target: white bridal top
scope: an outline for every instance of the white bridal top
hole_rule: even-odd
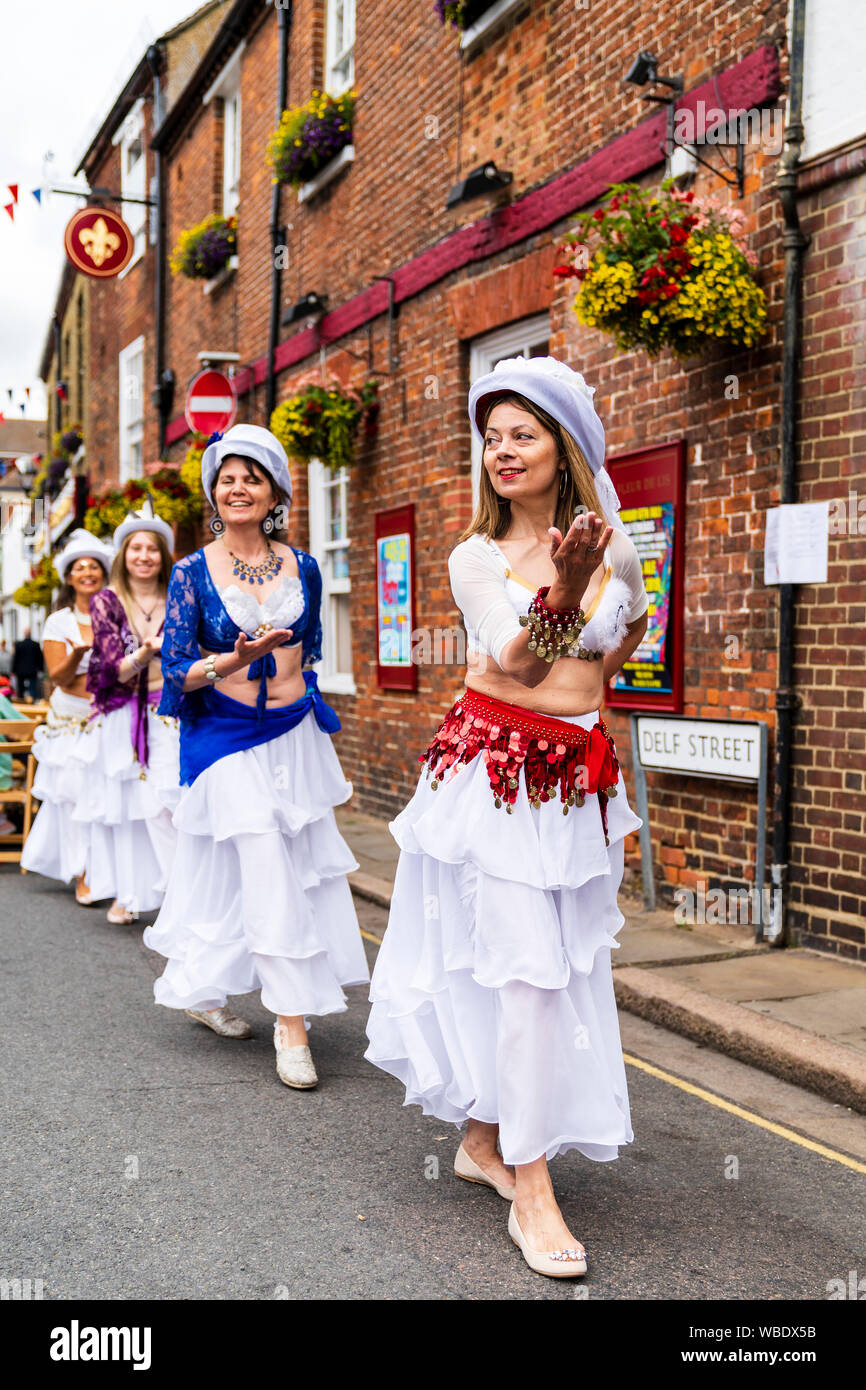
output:
[[[81,644],[81,633],[71,605],[51,613],[47,617],[42,634],[41,642],[50,641],[64,642],[68,653],[72,651],[73,647]],[[82,674],[88,670],[92,653],[89,649],[82,657],[77,668],[76,674]]]
[[[304,591],[300,580],[297,576],[285,575],[279,585],[259,602],[252,590],[242,590],[236,583],[218,590],[221,600],[233,622],[248,636],[253,636],[261,623],[269,623],[272,628],[290,628],[303,612],[305,607]],[[298,645],[294,641],[288,645]]]
[[[449,558],[449,572],[453,596],[464,617],[470,654],[489,654],[498,665],[505,646],[523,631],[518,616],[527,613],[537,589],[512,571],[507,557],[494,541],[476,534],[456,546]],[[606,571],[599,590],[588,610],[588,620],[582,631],[579,645],[587,650],[609,652],[620,645],[626,634],[626,626],[647,611],[649,601],[644,586],[640,560],[633,542],[624,531],[615,528],[602,558]],[[577,649],[567,654],[576,658]]]

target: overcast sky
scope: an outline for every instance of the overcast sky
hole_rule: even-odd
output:
[[[0,409],[8,419],[20,418],[25,385],[32,389],[27,418],[45,416],[44,392],[36,377],[64,262],[63,229],[83,200],[56,194],[44,195],[41,209],[30,190],[49,183],[62,186],[83,182],[71,177],[92,136],[151,41],[200,7],[201,0],[143,0],[139,3],[99,0],[45,0],[29,5],[4,6],[0,20],[0,164]],[[12,200],[8,185],[19,184],[13,222],[4,209]],[[55,157],[50,164],[43,159],[49,150]]]

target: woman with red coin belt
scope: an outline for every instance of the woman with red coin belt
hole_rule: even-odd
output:
[[[387,933],[372,977],[367,1059],[398,1077],[423,1112],[466,1127],[455,1161],[456,1175],[491,1187],[510,1202],[508,1232],[534,1271],[559,1278],[586,1273],[586,1253],[557,1206],[547,1166],[550,1159],[573,1148],[594,1161],[612,1161],[633,1136],[609,956],[624,919],[617,905],[625,836],[642,824],[628,805],[614,745],[600,714],[604,686],[636,648],[646,629],[647,602],[639,557],[619,518],[617,497],[604,467],[604,430],[583,377],[552,357],[504,360],[470,388],[469,418],[484,447],[479,500],[471,527],[449,558],[450,584],[469,636],[466,686],[431,743],[415,795],[391,826],[401,850]]]

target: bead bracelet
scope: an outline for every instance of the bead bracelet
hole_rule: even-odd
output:
[[[539,658],[551,663],[578,643],[582,629],[588,620],[581,608],[555,609],[547,606],[546,599],[550,585],[538,589],[533,599],[528,614],[519,616],[520,625],[530,629],[529,650],[534,651]]]

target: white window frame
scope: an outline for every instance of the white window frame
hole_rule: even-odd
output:
[[[866,17],[862,5],[852,5],[849,0],[822,0],[821,5],[807,5],[805,15],[802,109],[804,141],[800,156],[801,163],[821,158],[830,152],[860,139],[864,132],[863,108],[861,92],[863,59],[866,52]],[[792,7],[789,2],[786,25],[789,42],[791,37]],[[785,101],[785,121],[790,120],[790,95]],[[764,115],[777,120],[775,113],[767,111]]]
[[[148,197],[147,158],[144,136],[144,98],[139,98],[134,104],[121,125],[112,138],[113,145],[120,147],[120,189],[122,198],[144,199]],[[128,264],[119,274],[118,279],[124,278],[144,254],[147,242],[148,216],[149,209],[146,203],[122,201],[121,215],[133,234],[134,244],[133,254]],[[126,170],[129,150],[139,139],[141,143],[141,154],[133,171]]]
[[[138,444],[141,455],[141,467],[144,461],[142,451],[144,417],[145,335],[140,335],[119,352],[118,358],[119,382],[119,478],[122,483],[142,474],[134,472],[133,449]],[[129,382],[133,375],[132,366],[136,359],[140,359],[140,386],[137,396],[129,391]]]
[[[322,577],[322,626],[323,630],[322,661],[316,665],[320,689],[326,693],[355,695],[356,687],[353,672],[338,669],[336,659],[336,644],[333,639],[336,633],[335,598],[351,594],[351,581],[348,575],[342,578],[332,578],[328,557],[339,549],[348,552],[352,543],[349,537],[334,541],[329,534],[325,490],[329,487],[340,487],[343,513],[348,531],[348,494],[349,470],[344,467],[337,474],[316,458],[308,464],[308,504],[310,551],[319,565]]]
[[[326,72],[325,89],[330,95],[339,96],[352,88],[354,80],[354,47],[356,27],[355,0],[328,0],[326,16]],[[338,5],[342,5],[343,19],[343,32],[338,34]]]
[[[499,360],[517,356],[529,357],[531,348],[550,338],[550,316],[546,312],[525,319],[489,333],[475,340],[470,347],[470,386],[474,381],[492,371]],[[478,500],[483,449],[472,431],[471,463],[473,507],[477,505]]]
[[[223,157],[222,180],[222,214],[227,217],[237,213],[240,197],[241,142],[241,60],[246,44],[242,41],[203,96],[203,104],[207,105],[217,97],[223,100]]]

